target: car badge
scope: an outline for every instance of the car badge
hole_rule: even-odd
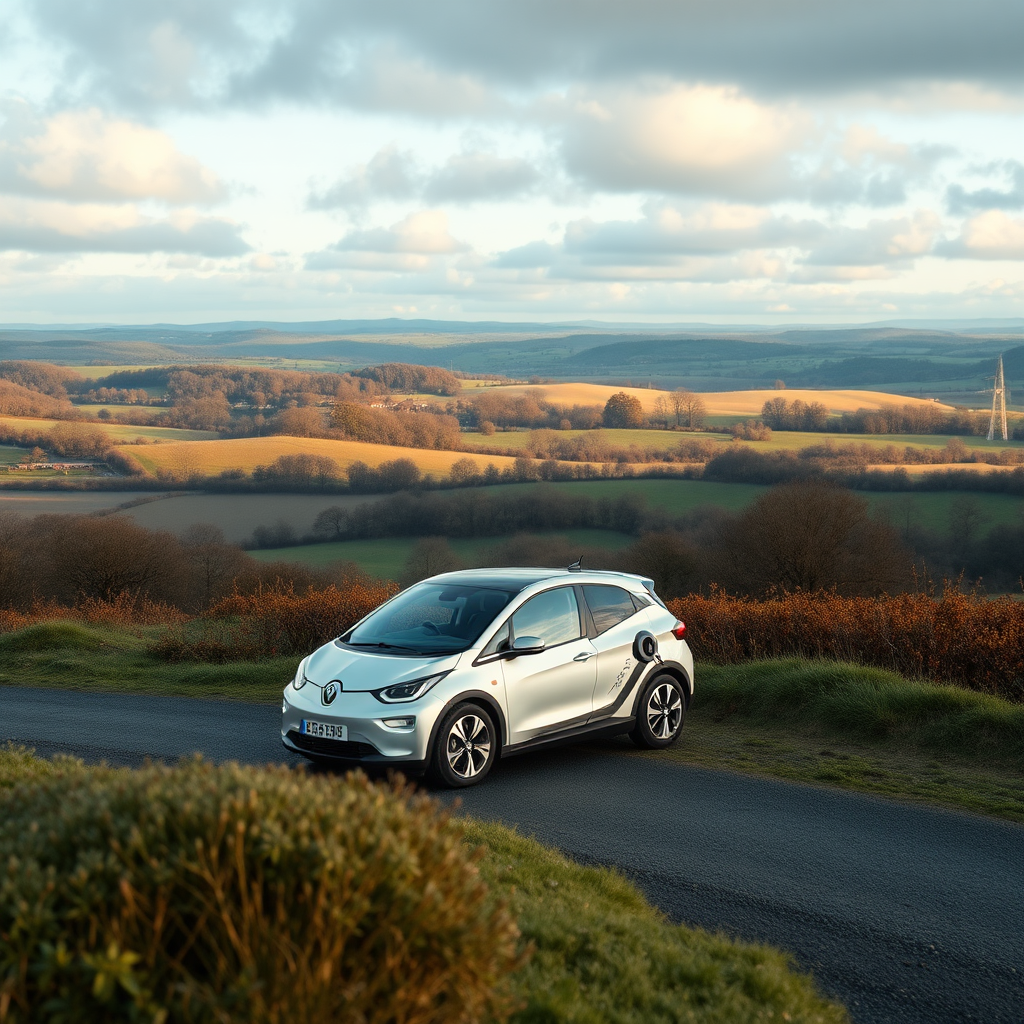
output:
[[[321,690],[321,697],[323,705],[329,705],[333,703],[339,693],[342,689],[342,684],[340,680],[332,680]]]

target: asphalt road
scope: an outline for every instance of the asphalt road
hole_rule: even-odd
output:
[[[824,990],[846,1004],[856,1022],[1023,1022],[1024,1018],[1024,828],[987,819],[845,793],[689,768],[646,756],[629,756],[624,746],[611,742],[513,759],[501,765],[484,785],[460,794],[468,814],[505,821],[583,861],[618,865],[670,918],[789,949],[801,967],[813,973]],[[0,689],[0,737],[34,746],[40,754],[71,751],[86,759],[136,765],[146,756],[167,760],[198,750],[213,759],[257,763],[298,761],[279,746],[277,708],[222,702],[84,694],[38,689]]]

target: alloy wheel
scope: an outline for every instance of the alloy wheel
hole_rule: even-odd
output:
[[[646,710],[648,725],[653,735],[660,740],[670,739],[680,727],[683,713],[682,697],[676,688],[667,683],[663,683],[654,688],[648,701]]]
[[[449,730],[446,745],[446,754],[449,767],[458,776],[463,779],[470,779],[479,774],[487,764],[491,753],[492,741],[488,724],[478,715],[469,713],[456,719]]]

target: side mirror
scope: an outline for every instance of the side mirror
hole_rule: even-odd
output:
[[[521,636],[514,639],[511,648],[511,653],[514,655],[539,653],[545,649],[545,643],[541,638],[534,636]]]

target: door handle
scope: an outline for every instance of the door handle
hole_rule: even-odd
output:
[[[584,651],[576,655],[573,659],[574,662],[584,662],[588,660],[593,656],[593,652],[588,652]]]

